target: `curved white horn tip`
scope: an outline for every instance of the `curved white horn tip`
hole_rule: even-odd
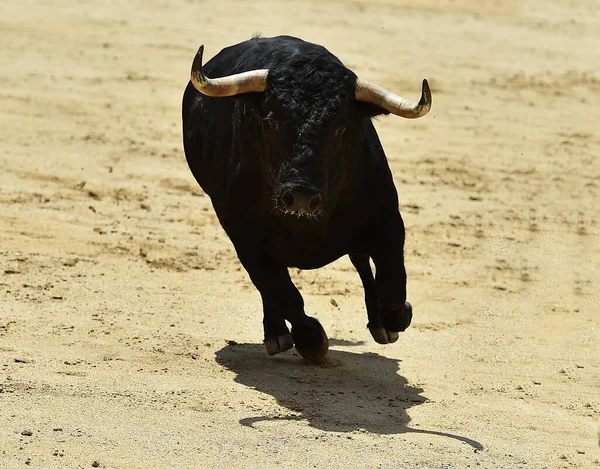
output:
[[[191,69],[191,74],[192,82],[197,81],[195,82],[204,83],[206,79],[202,70],[203,53],[204,49],[204,44],[201,44],[194,58]]]
[[[422,86],[422,92],[421,101],[422,103],[426,103],[430,105],[432,100],[431,97],[431,92],[427,79],[423,79]]]

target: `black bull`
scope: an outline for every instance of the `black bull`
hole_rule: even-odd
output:
[[[415,118],[426,114],[430,108],[431,96],[426,80],[419,103],[412,103],[382,88],[359,79],[325,48],[292,37],[256,38],[224,49],[202,68],[202,46],[192,66],[192,78],[183,96],[183,138],[186,157],[194,177],[210,197],[220,222],[233,243],[240,260],[262,297],[264,316],[264,343],[270,356],[294,347],[306,360],[319,361],[327,354],[328,340],[320,322],[305,314],[303,298],[290,279],[288,268],[312,269],[321,267],[348,253],[360,276],[364,287],[369,330],[378,343],[391,343],[410,325],[413,310],[406,300],[406,276],[403,253],[405,236],[404,225],[398,207],[398,197],[384,152],[371,120],[374,116],[391,113],[404,117]],[[376,268],[375,278],[371,269],[371,258]],[[291,335],[285,321],[292,325]]]

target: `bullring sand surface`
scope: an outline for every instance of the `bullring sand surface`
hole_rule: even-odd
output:
[[[600,202],[600,21],[598,1],[477,1],[473,0],[260,2],[158,0],[97,2],[76,0],[1,1],[0,12],[0,467],[5,468],[541,468],[600,468]],[[204,42],[206,58],[258,32],[265,36],[291,34],[326,46],[361,77],[413,99],[418,97],[422,77],[430,79],[434,108],[424,119],[381,118],[376,123],[394,175],[407,230],[406,255],[409,297],[415,313],[412,325],[393,346],[376,345],[367,331],[360,280],[346,257],[321,270],[291,272],[304,297],[308,313],[319,317],[331,340],[331,368],[308,366],[293,351],[270,359],[262,349],[261,302],[212,211],[210,200],[195,183],[185,163],[181,142],[180,102],[196,47]]]

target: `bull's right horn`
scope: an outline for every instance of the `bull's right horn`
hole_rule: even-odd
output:
[[[423,80],[422,87],[422,93],[419,102],[411,102],[375,84],[357,79],[355,91],[355,99],[359,101],[368,102],[376,105],[395,115],[407,118],[418,118],[427,114],[430,110],[432,101],[430,88],[426,79]]]
[[[216,97],[223,97],[254,92],[262,92],[266,90],[267,84],[268,69],[262,69],[249,71],[220,78],[211,79],[205,76],[202,69],[202,64],[204,45],[201,45],[198,50],[193,62],[191,72],[191,81],[194,87],[201,93],[207,96]]]

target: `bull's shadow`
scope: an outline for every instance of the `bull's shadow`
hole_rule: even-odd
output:
[[[358,353],[330,350],[328,356],[334,366],[324,368],[308,364],[293,353],[282,354],[272,358],[267,357],[261,344],[231,344],[216,352],[216,362],[236,374],[235,381],[274,397],[280,405],[290,410],[291,414],[284,419],[306,419],[312,427],[327,431],[348,432],[361,429],[380,434],[394,434],[410,432],[426,433],[460,440],[478,449],[483,449],[481,444],[468,438],[431,430],[409,428],[410,418],[406,412],[410,407],[425,403],[428,399],[421,395],[422,389],[408,384],[407,379],[398,374],[399,368],[398,361],[372,353]],[[239,423],[249,426],[261,421],[283,419],[280,416],[259,415],[242,419]]]

